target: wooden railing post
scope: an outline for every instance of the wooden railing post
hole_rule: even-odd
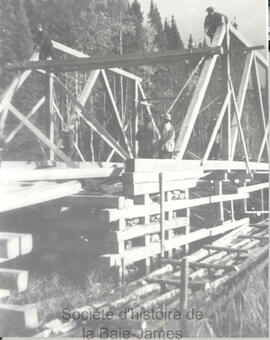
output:
[[[180,302],[181,322],[181,329],[183,333],[183,337],[185,337],[189,334],[186,334],[187,330],[187,322],[186,313],[188,305],[188,279],[189,281],[188,275],[189,269],[188,260],[186,256],[182,258],[181,269],[181,275],[180,296]]]
[[[160,173],[159,176],[159,181],[160,199],[160,237],[161,253],[161,257],[163,258],[165,254],[165,220],[164,201],[164,182],[163,173]]]

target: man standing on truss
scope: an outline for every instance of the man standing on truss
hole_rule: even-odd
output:
[[[45,31],[42,25],[40,23],[37,27],[37,33],[35,37],[34,42],[36,46],[37,49],[39,49],[40,55],[40,60],[47,60],[50,56],[50,58],[54,59],[54,51],[51,39]]]
[[[228,20],[226,16],[215,11],[213,7],[208,7],[206,10],[208,14],[207,15],[205,19],[204,26],[205,32],[210,39],[211,43],[213,39],[218,26],[222,25],[223,24],[227,24],[228,22]]]

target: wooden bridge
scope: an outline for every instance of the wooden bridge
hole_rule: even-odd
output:
[[[195,292],[211,291],[249,269],[256,263],[265,261],[268,251],[268,216],[269,122],[268,74],[268,63],[259,52],[260,46],[253,46],[230,25],[218,28],[211,47],[205,50],[161,52],[156,54],[93,58],[54,41],[54,48],[63,54],[75,57],[46,61],[38,61],[38,53],[34,53],[29,62],[7,66],[6,70],[15,70],[19,73],[2,97],[0,104],[0,129],[7,146],[25,125],[48,149],[46,161],[30,162],[3,161],[1,165],[1,205],[0,261],[3,266],[0,271],[0,291],[3,301],[13,291],[22,292],[27,289],[28,271],[7,268],[15,258],[37,251],[58,252],[78,252],[98,259],[98,265],[113,269],[114,275],[123,283],[131,278],[132,266],[142,269],[146,285],[140,286],[142,281],[136,281],[133,294],[140,300],[151,293],[156,293],[142,305],[145,310],[163,304],[167,304],[181,295],[181,309],[187,308],[187,303],[193,301]],[[157,133],[156,120],[144,92],[141,78],[120,68],[145,63],[162,63],[195,57],[200,61],[168,110],[171,110],[195,74],[200,74],[178,134],[173,159],[137,159],[136,138],[139,118],[144,114],[150,117]],[[203,154],[191,160],[188,148],[212,75],[217,67],[222,67],[222,103],[217,106],[217,118]],[[250,80],[252,81],[258,116],[258,126],[262,127],[261,142],[255,155],[248,148],[242,121],[246,113],[244,107]],[[46,81],[46,92],[28,113],[15,107],[16,93],[29,84],[31,77],[36,73]],[[35,305],[15,306],[3,302],[0,306],[0,324],[15,314],[20,327],[35,329],[40,326]],[[62,97],[69,102],[76,115],[76,136],[74,144],[77,160],[71,158],[58,146],[61,132],[70,116],[59,108]],[[110,102],[112,115],[101,120],[96,118],[88,105],[88,99],[99,80]],[[81,93],[76,96],[61,77],[61,73],[86,72],[91,70]],[[46,336],[70,333],[79,326],[73,322],[61,324],[56,328],[54,323],[44,325],[40,335]],[[241,80],[237,89],[231,70],[231,57],[234,52],[243,57]],[[97,149],[91,142],[91,158],[80,132],[82,125],[87,126],[91,133],[95,132]],[[30,119],[45,107],[49,121],[44,132],[33,124]],[[220,130],[222,138],[222,158],[209,160],[210,153]],[[132,294],[127,294],[124,298],[103,304],[115,310],[132,304]],[[6,122],[9,114],[21,121],[13,131],[7,131]],[[121,110],[111,80],[117,82],[122,94]],[[262,86],[264,79],[266,84],[265,94]],[[162,267],[152,273],[157,264]],[[99,147],[103,151],[97,156]]]

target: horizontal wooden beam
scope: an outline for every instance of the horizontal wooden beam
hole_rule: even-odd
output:
[[[169,172],[195,170],[210,171],[225,170],[223,171],[246,170],[246,163],[243,161],[233,161],[233,162],[218,160],[208,160],[206,164],[201,166],[201,160],[191,160],[157,159],[128,159],[125,161],[126,167],[126,171],[130,173],[135,172],[161,172],[165,171]],[[269,171],[269,164],[265,163],[249,162],[250,169],[254,171]]]
[[[248,193],[258,191],[265,189],[269,189],[269,182],[264,182],[266,183],[262,183],[246,186],[245,186],[238,188],[238,192],[241,193]]]
[[[146,235],[151,234],[160,233],[160,225],[157,221],[157,223],[152,222],[147,225],[148,226],[140,224],[136,225],[135,225],[125,230],[121,231],[111,231],[109,232],[110,234],[109,238],[110,242],[119,242],[129,240],[136,238],[142,237]],[[167,230],[171,230],[180,228],[186,226],[188,221],[186,217],[178,217],[171,220],[166,220],[165,222],[164,229]]]
[[[26,291],[26,290],[28,286],[28,271],[18,270],[12,269],[0,268],[0,289],[5,289],[17,291],[19,293]]]
[[[123,190],[124,194],[131,197],[139,195],[141,195],[149,193],[155,193],[159,192],[159,185],[158,181],[153,183],[144,183],[128,184],[124,184],[123,186]],[[196,187],[197,183],[197,179],[184,179],[182,180],[165,182],[164,185],[164,191],[182,190]]]
[[[129,184],[148,183],[146,182],[154,183],[158,183],[159,181],[159,173],[158,171],[156,172],[143,172],[127,173],[127,172],[123,174],[122,179],[123,183]],[[206,175],[204,173],[201,169],[195,170],[197,169],[189,169],[191,170],[168,171],[161,172],[163,173],[164,182],[176,181],[180,180],[189,179],[197,179],[202,177]]]
[[[0,170],[0,182],[34,181],[68,180],[77,179],[97,178],[118,177],[122,174],[124,168],[115,168],[111,167],[105,168],[100,168],[95,168],[68,169],[60,168],[51,168],[31,170],[24,170],[23,168],[19,171],[4,170]]]
[[[39,327],[38,315],[37,308],[33,305],[18,305],[4,304],[0,304],[0,325],[1,335],[9,334],[12,320],[12,325],[16,329],[20,331],[25,328],[29,329],[33,329]]]
[[[77,194],[61,199],[60,198],[61,205],[71,207],[83,207],[81,206],[92,208],[115,208],[122,209],[127,207],[133,205],[133,201],[123,196],[116,196],[103,194],[99,195],[81,194]]]
[[[20,255],[19,243],[19,239],[15,237],[12,237],[0,234],[0,258],[3,259],[10,259],[15,258]]]
[[[33,237],[31,234],[25,233],[21,233],[9,232],[1,231],[0,234],[0,239],[2,238],[4,239],[5,237],[13,239],[18,239],[18,252],[19,252],[18,256],[29,254],[32,251],[33,247]],[[17,252],[16,248],[14,246],[11,251],[15,253],[16,252]],[[0,257],[2,257],[1,254]]]
[[[199,48],[194,50],[173,50],[169,51],[135,54],[104,56],[86,57],[77,59],[56,59],[49,61],[32,61],[10,65],[6,65],[4,69],[9,70],[19,71],[27,70],[45,70],[51,72],[67,72],[100,69],[106,69],[116,67],[127,67],[131,66],[151,64],[172,62],[176,62],[190,58],[194,58],[194,56],[210,56],[222,54],[222,49],[219,45],[218,47]]]
[[[54,48],[67,54],[71,55],[75,57],[80,58],[90,57],[90,56],[84,53],[80,52],[76,50],[66,46],[58,42],[52,40],[53,46]],[[142,79],[134,74],[124,70],[120,68],[111,68],[109,70],[115,73],[140,82]]]
[[[18,192],[9,193],[5,195],[5,201],[2,200],[0,206],[0,212],[4,212],[25,207],[45,202],[57,199],[63,197],[78,193],[81,189],[81,184],[78,182],[68,182],[66,183],[56,184],[52,186],[51,185],[46,187],[40,188],[32,188],[34,189],[29,188]]]

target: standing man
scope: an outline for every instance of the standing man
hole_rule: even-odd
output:
[[[35,47],[39,49],[40,53],[40,60],[47,60],[50,56],[53,60],[55,56],[52,42],[48,35],[41,24],[40,23],[37,27],[37,32],[34,40],[35,46]]]
[[[205,19],[204,26],[205,33],[207,34],[210,39],[211,43],[213,39],[217,29],[217,27],[223,24],[227,24],[228,22],[228,20],[226,16],[215,11],[213,7],[208,7],[206,10],[208,14],[207,15]]]
[[[175,131],[173,126],[171,122],[171,115],[169,114],[163,114],[161,120],[161,124],[159,127],[160,134],[159,149],[159,157],[163,159],[167,159],[171,158],[175,147]]]
[[[157,137],[154,129],[152,123],[151,119],[148,115],[145,119],[145,124],[140,127],[135,137],[138,142],[138,157],[141,158],[154,158],[156,151]]]

